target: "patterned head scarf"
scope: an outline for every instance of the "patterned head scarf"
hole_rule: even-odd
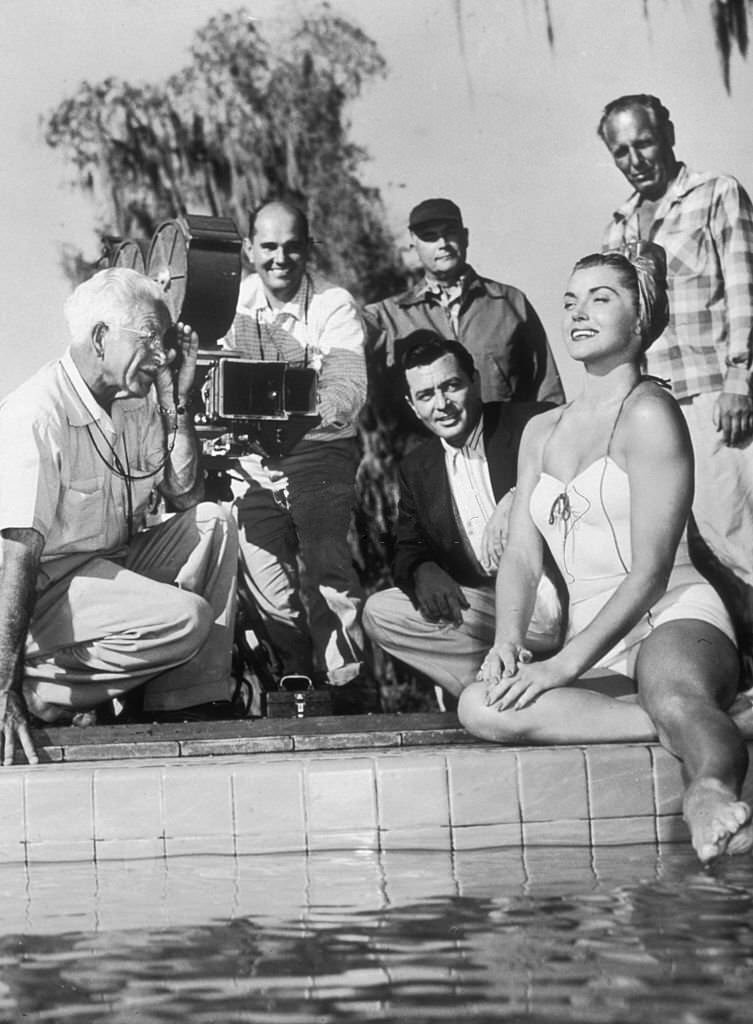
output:
[[[639,320],[641,327],[644,351],[663,333],[669,320],[669,305],[667,293],[666,266],[666,253],[662,247],[654,243],[641,241],[627,243],[618,251],[632,266],[637,279]]]

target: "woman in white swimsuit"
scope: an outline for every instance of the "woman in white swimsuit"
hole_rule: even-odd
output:
[[[685,533],[693,492],[693,456],[684,420],[674,399],[658,382],[640,377],[642,352],[662,333],[668,319],[663,250],[648,245],[641,255],[595,254],[576,263],[564,297],[564,335],[569,352],[585,369],[583,390],[575,400],[531,420],[523,436],[508,541],[497,577],[496,639],[474,683],[462,693],[458,711],[465,728],[482,738],[507,743],[558,743],[659,740],[683,761],[687,783],[683,806],[696,852],[705,864],[723,852],[738,853],[753,849],[751,809],[738,798],[747,767],[747,748],[738,728],[726,712],[736,698],[739,667],[732,626],[718,595],[689,562]],[[568,632],[560,652],[535,663],[524,642],[547,547],[558,567],[569,594]]]

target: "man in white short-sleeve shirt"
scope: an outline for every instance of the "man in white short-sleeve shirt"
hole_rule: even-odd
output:
[[[178,325],[176,349],[165,345],[170,316],[158,286],[142,274],[123,268],[110,268],[79,286],[65,305],[71,344],[62,357],[48,364],[0,403],[0,700],[5,764],[12,763],[17,738],[31,761],[36,759],[28,727],[27,709],[44,722],[69,722],[76,716],[145,682],[144,709],[151,712],[175,711],[230,698],[232,634],[235,611],[236,530],[230,517],[218,506],[204,502],[195,433],[185,405],[195,368],[198,339],[188,326]],[[156,488],[178,513],[159,525],[145,529],[150,497]]]

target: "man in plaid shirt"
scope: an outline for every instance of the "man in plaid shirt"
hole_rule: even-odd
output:
[[[604,249],[617,249],[646,240],[664,246],[667,257],[671,319],[667,329],[646,353],[646,371],[669,380],[689,425],[696,460],[693,517],[703,543],[696,544],[696,554],[735,612],[740,639],[753,636],[753,475],[753,404],[750,387],[753,325],[753,207],[744,189],[734,178],[695,172],[676,160],[674,128],[668,111],[654,95],[625,95],[606,105],[597,131],[635,192],[614,214],[604,236]]]

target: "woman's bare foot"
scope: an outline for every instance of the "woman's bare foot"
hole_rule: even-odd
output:
[[[737,799],[734,792],[717,780],[710,778],[700,778],[689,785],[683,800],[683,815],[690,829],[692,844],[702,864],[709,864],[726,851],[731,854],[747,852],[753,845],[753,830],[751,826],[751,810],[747,803]]]

